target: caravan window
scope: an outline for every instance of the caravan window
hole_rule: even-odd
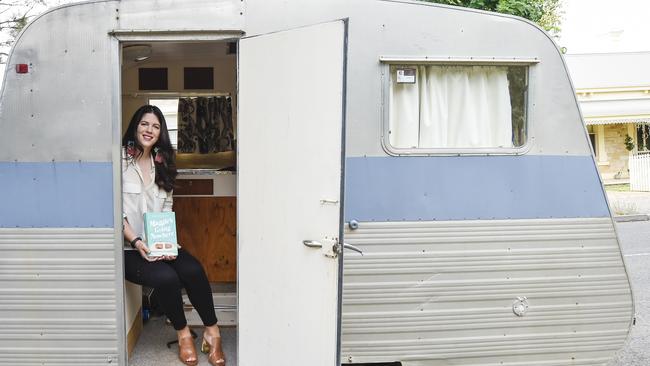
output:
[[[527,66],[501,66],[431,65],[390,65],[390,78],[388,112],[388,141],[391,148],[422,151],[422,149],[467,150],[478,149],[498,150],[521,147],[526,141],[526,112]]]

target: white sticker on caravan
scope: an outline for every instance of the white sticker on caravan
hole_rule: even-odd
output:
[[[402,68],[396,70],[397,74],[397,83],[415,83],[416,79],[416,69],[414,68]]]

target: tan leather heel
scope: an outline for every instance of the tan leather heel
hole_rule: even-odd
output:
[[[193,337],[191,336],[185,336],[187,337],[180,338],[178,343],[179,347],[179,357],[180,361],[186,365],[192,366],[196,366],[198,363],[198,359]]]
[[[225,356],[222,349],[221,337],[211,337],[205,334],[204,334],[202,343],[201,348],[201,352],[208,355],[208,360],[211,366],[226,366]]]

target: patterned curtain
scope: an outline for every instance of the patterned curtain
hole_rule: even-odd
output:
[[[233,150],[234,131],[233,127],[231,97],[194,97],[192,98],[183,98],[179,99],[178,144],[178,151],[182,153],[194,153],[207,154]]]

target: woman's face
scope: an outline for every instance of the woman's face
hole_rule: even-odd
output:
[[[139,144],[145,149],[151,149],[158,140],[159,139],[161,127],[160,122],[156,115],[151,113],[144,114],[139,123],[136,132],[136,136]]]

